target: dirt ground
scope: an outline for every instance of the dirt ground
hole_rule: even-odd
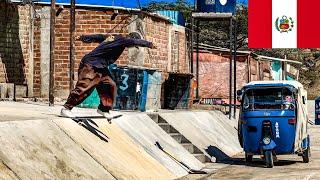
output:
[[[222,164],[229,164],[227,167],[219,169],[207,175],[191,175],[180,179],[190,180],[191,179],[230,179],[235,180],[250,179],[254,180],[267,179],[283,180],[288,179],[301,179],[305,180],[316,179],[320,179],[320,126],[310,126],[309,130],[311,137],[311,158],[310,162],[306,164],[302,162],[302,157],[295,155],[286,155],[278,157],[279,162],[275,162],[274,168],[265,168],[265,163],[258,157],[260,156],[255,156],[253,162],[249,164],[246,164],[244,158],[244,154],[240,154],[228,162],[222,162]]]

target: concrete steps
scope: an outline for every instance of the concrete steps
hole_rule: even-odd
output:
[[[200,162],[205,163],[211,163],[211,161],[206,155],[202,153],[197,153],[199,154],[193,154],[193,156],[195,156]]]
[[[158,123],[159,126],[166,132],[170,134],[171,133],[180,133],[178,131],[169,124],[167,123]]]
[[[200,162],[198,159],[189,152],[180,144],[175,140],[166,132],[153,120],[145,113],[137,113],[133,114],[127,114],[117,119],[114,123],[130,136],[136,144],[142,147],[147,153],[161,164],[167,168],[176,178],[181,177],[188,175],[188,171],[184,168],[171,157],[172,156],[181,162],[182,162],[191,168],[197,170],[203,169],[205,166],[205,164]],[[160,125],[168,130],[167,131],[174,131],[170,126],[166,124]],[[171,155],[165,153],[155,145],[157,142],[163,149]],[[185,140],[177,135],[177,132],[172,134],[183,142],[185,142]],[[165,123],[160,120],[159,123]],[[156,178],[159,179],[164,179],[162,178]]]
[[[162,118],[157,114],[148,114],[150,118],[154,121],[167,133],[175,140],[180,144],[190,153],[195,157],[201,162],[204,163],[211,162],[210,158],[209,158],[199,149],[194,145],[185,137],[180,133],[172,126],[168,123]]]
[[[189,143],[191,142],[184,137],[184,136],[179,133],[170,133],[170,136],[174,139],[179,143],[181,144],[184,143]]]

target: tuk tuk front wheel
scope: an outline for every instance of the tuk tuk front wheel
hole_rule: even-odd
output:
[[[303,152],[302,156],[304,164],[305,163],[309,163],[310,151],[310,146]]]
[[[274,164],[273,159],[273,155],[271,150],[266,150],[268,151],[264,151],[264,154],[266,166],[268,168],[273,168]]]

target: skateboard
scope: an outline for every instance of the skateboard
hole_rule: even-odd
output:
[[[98,116],[77,116],[70,119],[107,119],[108,123],[111,124],[113,119],[116,119],[122,116],[123,115],[119,115],[112,118],[107,118],[101,115],[96,115]],[[59,115],[58,116],[58,117],[67,118],[69,118],[64,116]]]
[[[123,115],[116,116],[110,119],[111,118],[105,118],[105,117],[101,115],[96,115],[98,116],[78,116],[70,118],[71,119],[79,125],[83,127],[89,131],[93,134],[100,138],[102,140],[106,142],[108,142],[108,136],[101,131],[100,132],[98,124],[94,121],[91,119],[107,119],[108,123],[110,124],[113,122],[110,120],[115,119],[120,117]],[[59,117],[63,117],[66,118],[66,117],[58,115]]]

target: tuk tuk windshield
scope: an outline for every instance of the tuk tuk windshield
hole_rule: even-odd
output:
[[[287,88],[283,87],[285,88],[263,88],[249,89],[244,93],[243,100],[243,111],[262,110],[268,109],[281,110],[294,110],[295,108],[295,100],[294,93]]]

